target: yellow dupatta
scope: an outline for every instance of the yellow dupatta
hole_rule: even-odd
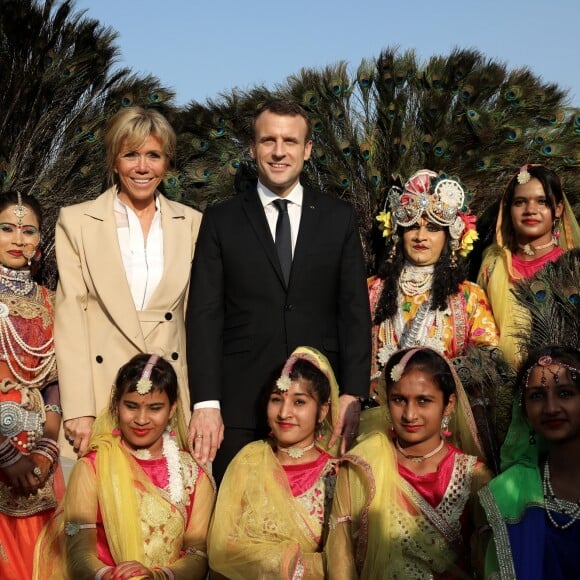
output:
[[[313,522],[313,518],[304,505],[293,497],[287,475],[278,460],[269,441],[257,441],[244,447],[230,463],[221,484],[209,534],[208,550],[211,569],[230,579],[264,578],[279,579],[308,578],[324,578],[323,554],[318,551],[321,532]],[[283,368],[290,369],[297,359],[308,360],[323,372],[329,380],[331,393],[331,408],[323,425],[320,446],[325,449],[338,415],[338,386],[330,364],[324,355],[311,347],[297,347]]]
[[[514,334],[521,333],[521,328],[529,327],[529,320],[526,309],[520,306],[511,291],[514,284],[523,277],[513,268],[511,248],[512,236],[511,223],[509,215],[504,215],[504,193],[496,223],[494,244],[485,250],[482,263],[478,277],[477,283],[485,289],[500,333],[499,346],[508,362],[517,368],[521,363],[520,345]],[[558,244],[565,252],[571,249],[580,247],[580,227],[565,193],[563,191],[563,211],[561,217],[561,229]]]

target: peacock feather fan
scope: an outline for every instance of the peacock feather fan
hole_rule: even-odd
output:
[[[580,349],[580,249],[574,249],[565,253],[555,262],[549,263],[531,279],[520,282],[514,290],[516,298],[526,311],[529,322],[529,331],[523,331],[516,335],[524,343],[526,353],[548,344],[563,344]]]

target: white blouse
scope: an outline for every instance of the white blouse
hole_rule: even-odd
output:
[[[140,222],[134,211],[117,197],[114,201],[114,211],[120,250],[126,276],[132,295],[136,310],[140,311],[146,308],[162,277],[164,264],[163,255],[163,236],[159,200],[155,196],[156,211],[145,241]]]

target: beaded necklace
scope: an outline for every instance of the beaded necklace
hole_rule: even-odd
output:
[[[11,293],[21,296],[29,296],[34,291],[36,284],[32,278],[30,270],[26,269],[20,270],[16,270],[0,265],[0,292]]]
[[[414,296],[427,293],[432,288],[433,279],[434,265],[422,266],[417,266],[406,263],[401,273],[399,280],[399,287],[406,296]]]
[[[551,477],[549,465],[549,460],[547,459],[544,465],[543,476],[543,490],[546,512],[548,518],[554,527],[563,530],[568,528],[576,522],[580,520],[580,500],[573,502],[557,498],[554,493],[551,481]],[[556,511],[570,517],[569,521],[563,524],[558,524],[551,512]]]
[[[550,246],[557,245],[557,240],[553,239],[549,242],[541,245],[535,246],[529,243],[524,245],[518,243],[518,248],[521,249],[524,254],[528,256],[535,256],[538,249],[539,250],[549,248]]]
[[[10,308],[4,303],[0,301],[0,359],[5,360],[15,379],[23,385],[31,385],[41,382],[51,371],[55,364],[55,354],[52,335],[44,344],[36,347],[28,345],[20,335],[10,318]],[[0,292],[7,294],[14,294],[20,297],[27,297],[36,291],[37,286],[28,270],[13,270],[0,265]],[[21,357],[25,353],[39,359],[37,366],[27,366]],[[32,373],[33,378],[29,380],[22,375],[22,371]]]
[[[303,448],[298,446],[292,446],[288,448],[285,448],[278,446],[278,450],[289,455],[290,457],[295,459],[299,459],[304,456],[306,452],[314,448],[315,444],[313,441],[313,443]]]

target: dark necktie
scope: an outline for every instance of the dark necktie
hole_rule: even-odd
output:
[[[286,285],[288,284],[292,262],[292,255],[291,232],[289,217],[287,208],[289,200],[278,199],[272,202],[276,207],[279,213],[276,226],[276,233],[275,242]]]

